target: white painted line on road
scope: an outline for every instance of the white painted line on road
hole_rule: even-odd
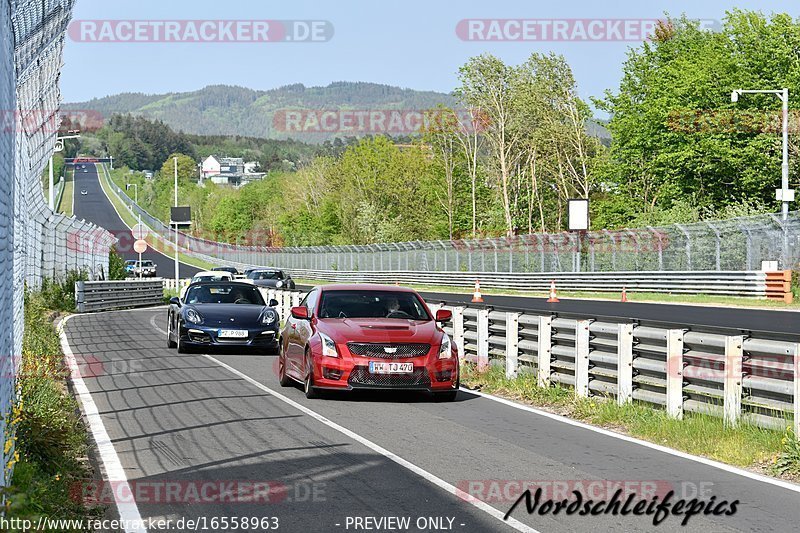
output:
[[[520,532],[533,533],[539,533],[538,531],[511,517],[507,520],[503,519],[504,513],[484,502],[473,498],[463,498],[464,493],[453,485],[360,435],[330,420],[324,416],[272,389],[243,373],[211,356],[206,354],[201,355],[274,397],[292,406],[327,426],[360,443],[390,460],[409,470],[451,494],[472,505]],[[163,333],[162,329],[158,328]]]
[[[511,517],[504,521],[504,513],[482,501],[472,498],[466,498],[461,490],[429,472],[358,434],[332,421],[327,418],[261,383],[247,375],[221,361],[207,354],[199,354],[229,371],[265,392],[286,403],[337,431],[347,436],[420,476],[457,497],[507,524],[518,531],[529,533],[539,533],[538,531]],[[156,330],[166,336],[167,332],[155,323],[156,315],[150,318],[150,324]]]
[[[559,415],[545,411],[500,397],[478,391],[468,389],[462,387],[460,391],[472,394],[509,406],[577,427],[591,431],[610,437],[636,444],[681,458],[693,461],[741,476],[773,485],[796,492],[800,492],[800,485],[752,472],[703,457],[694,455],[633,437],[594,426]]]
[[[120,494],[132,494],[124,469],[104,425],[98,409],[80,373],[79,367],[69,344],[64,328],[66,324],[74,315],[70,315],[62,319],[58,326],[60,341],[70,373],[70,378],[95,441],[105,473],[106,480],[114,486],[113,491],[116,505],[120,518],[126,526],[125,532],[147,533],[142,520],[135,500],[127,501],[120,500]]]

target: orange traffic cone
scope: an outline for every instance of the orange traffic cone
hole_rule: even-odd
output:
[[[470,300],[474,303],[481,303],[484,301],[481,294],[480,289],[480,285],[479,280],[476,280],[475,284],[475,288],[472,300]]]
[[[556,287],[555,280],[552,280],[551,283],[549,298],[548,298],[547,302],[552,303],[557,303],[560,301],[559,300],[556,293]]]
[[[626,287],[624,286],[623,285],[622,292],[621,302],[628,302]]]

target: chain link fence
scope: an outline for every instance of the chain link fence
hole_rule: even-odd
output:
[[[800,212],[792,212],[785,221],[778,215],[771,214],[697,223],[631,229],[594,231],[582,233],[544,233],[492,239],[421,241],[360,245],[293,247],[282,248],[259,246],[268,236],[255,230],[244,244],[227,244],[179,233],[178,242],[184,251],[199,257],[244,264],[313,270],[388,271],[531,272],[702,271],[733,271],[760,270],[763,261],[777,261],[780,269],[800,269]],[[104,172],[105,179],[134,215],[141,215],[143,222],[170,242],[175,242],[174,230],[139,206]]]
[[[0,134],[0,286],[0,373],[0,428],[4,436],[4,467],[0,487],[10,482],[13,452],[13,428],[9,423],[16,392],[16,379],[20,361],[24,323],[24,290],[40,288],[43,278],[59,278],[71,270],[84,270],[91,279],[104,278],[108,268],[108,252],[115,239],[111,234],[89,223],[52,212],[45,203],[41,182],[41,175],[54,149],[60,119],[58,110],[61,97],[58,87],[65,33],[75,0],[0,0],[0,102],[3,124]]]

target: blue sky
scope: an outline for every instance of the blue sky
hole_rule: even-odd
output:
[[[457,2],[409,0],[390,2],[378,0],[331,1],[215,0],[139,0],[132,2],[101,0],[78,0],[73,14],[76,20],[140,20],[207,19],[330,20],[336,33],[328,43],[89,43],[67,40],[61,85],[65,101],[79,101],[121,92],[157,93],[193,90],[211,84],[234,84],[262,90],[297,82],[307,85],[325,85],[333,81],[369,81],[423,90],[451,91],[457,84],[457,68],[471,56],[489,51],[510,63],[521,63],[532,51],[564,54],[574,71],[582,97],[587,98],[617,87],[627,50],[636,42],[469,42],[460,40],[454,32],[459,19],[654,19],[666,12],[707,20],[720,20],[730,8],[757,9],[766,13],[787,12],[797,18],[800,8],[796,2],[767,0],[703,0],[660,2],[628,1],[552,1],[461,0]]]

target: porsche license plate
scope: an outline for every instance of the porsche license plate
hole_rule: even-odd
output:
[[[404,374],[413,372],[413,363],[380,362],[372,361],[369,364],[369,372],[375,374],[392,374],[397,373]]]
[[[220,329],[218,336],[221,338],[225,338],[242,339],[248,337],[248,330],[240,330]]]

